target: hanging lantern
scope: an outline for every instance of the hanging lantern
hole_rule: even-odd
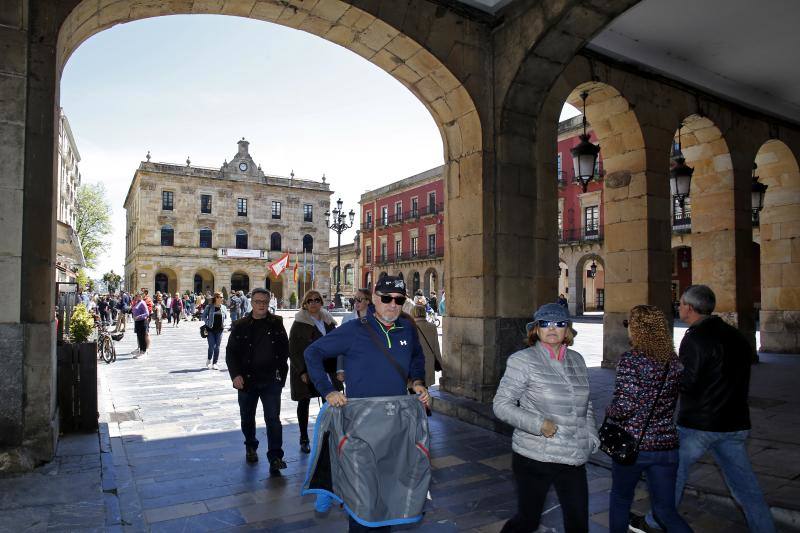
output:
[[[756,174],[757,164],[754,163],[751,178],[751,187],[752,217],[754,225],[759,225],[759,214],[763,207],[764,197],[768,186],[758,181],[759,178]]]
[[[678,143],[677,148],[673,146],[673,151],[672,156],[673,164],[670,170],[670,187],[672,196],[676,198],[681,208],[683,208],[685,203],[685,199],[689,197],[691,180],[694,169],[685,164],[685,159],[682,153],[681,146],[681,131],[683,124],[681,122],[678,132]]]
[[[582,187],[584,194],[587,190],[589,182],[593,179],[599,152],[601,146],[589,142],[589,136],[586,132],[587,123],[585,110],[586,106],[586,100],[589,92],[583,91],[580,96],[583,102],[583,134],[579,136],[580,142],[577,146],[571,149],[572,156],[575,175],[575,179]]]
[[[593,260],[592,264],[590,265],[590,269],[591,277],[594,278],[596,277],[597,270],[597,266],[595,261]]]

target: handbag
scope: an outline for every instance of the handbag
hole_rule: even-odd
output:
[[[598,432],[600,443],[600,450],[609,455],[615,463],[622,465],[633,465],[637,459],[640,445],[664,388],[669,370],[669,364],[667,362],[659,391],[650,410],[638,439],[636,439],[616,421],[606,416]]]
[[[203,338],[207,338],[208,336],[208,329],[206,325],[204,323],[201,327],[200,325],[200,336]]]

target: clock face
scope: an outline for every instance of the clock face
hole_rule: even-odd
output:
[[[239,169],[242,171],[246,171],[248,168],[248,167],[247,163],[243,162],[242,161],[239,165]]]

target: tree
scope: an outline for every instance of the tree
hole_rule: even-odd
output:
[[[95,265],[95,260],[105,251],[108,243],[104,239],[112,232],[111,221],[111,207],[106,197],[105,187],[101,184],[84,184],[78,189],[76,211],[76,225],[75,230],[78,235],[87,267],[92,269]]]
[[[119,274],[114,273],[113,268],[111,271],[104,274],[102,279],[106,284],[108,292],[117,292],[119,288],[122,278]]]
[[[87,275],[85,269],[79,269],[76,275],[76,281],[80,290],[82,291],[90,289],[90,280]]]

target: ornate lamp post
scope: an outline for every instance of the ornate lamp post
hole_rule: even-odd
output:
[[[677,149],[673,148],[672,160],[674,161],[674,165],[670,171],[670,187],[672,196],[676,198],[680,207],[684,208],[685,204],[685,200],[690,194],[690,185],[692,176],[694,169],[685,164],[685,159],[682,153],[681,140],[681,131],[683,124],[681,122],[678,132],[678,144]]]
[[[589,136],[586,132],[587,123],[585,109],[588,92],[584,91],[580,96],[583,102],[583,134],[579,136],[580,142],[577,146],[571,149],[571,154],[573,158],[573,163],[575,175],[575,179],[582,187],[584,193],[587,192],[588,184],[594,177],[600,146],[594,144],[589,141]]]
[[[328,211],[325,212],[326,226],[337,234],[337,259],[336,282],[335,304],[336,308],[342,308],[340,283],[341,281],[341,234],[345,231],[353,226],[355,213],[352,209],[346,214],[343,209],[343,202],[340,197],[336,203],[337,207],[333,209],[332,213]],[[330,221],[331,213],[333,216],[333,222]],[[346,222],[349,214],[349,224]]]
[[[752,181],[751,188],[752,212],[752,219],[754,227],[760,225],[760,212],[763,208],[764,197],[768,186],[758,181],[759,178],[756,174],[757,164],[754,163],[751,177]]]

